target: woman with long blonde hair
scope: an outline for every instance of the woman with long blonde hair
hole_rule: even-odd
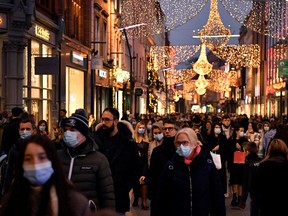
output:
[[[145,176],[147,172],[148,166],[148,157],[149,139],[147,129],[147,124],[143,121],[137,123],[133,136],[133,138],[137,145],[141,154],[141,158],[142,168],[141,173],[143,174],[140,176]],[[140,197],[140,193],[141,193],[142,201],[142,209],[147,210],[149,209],[147,202],[148,198],[148,188],[146,183],[141,181],[136,180],[133,186],[134,197],[134,201],[132,205],[133,207],[138,206],[138,198]]]

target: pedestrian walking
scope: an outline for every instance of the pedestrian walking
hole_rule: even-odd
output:
[[[288,149],[284,141],[280,139],[273,139],[270,144],[265,157],[259,165],[256,176],[256,193],[259,204],[260,212],[260,216],[283,215],[287,212],[287,208],[288,198],[286,195],[288,194]]]
[[[119,111],[114,108],[108,107],[103,111],[101,119],[101,123],[96,126],[96,132],[94,133],[94,137],[96,141],[99,146],[99,150],[107,157],[109,162],[113,178],[114,187],[115,191],[115,197],[116,211],[118,216],[123,215],[130,210],[130,202],[129,193],[132,188],[133,183],[135,179],[139,180],[141,173],[141,169],[140,156],[137,145],[135,143],[132,138],[133,129],[128,121],[122,120],[119,123]]]
[[[34,135],[24,140],[23,144],[20,149],[17,164],[15,170],[15,178],[11,190],[3,198],[2,205],[0,209],[0,215],[6,216],[11,215],[31,216],[36,215],[42,216],[46,215],[77,216],[90,216],[90,211],[88,207],[88,200],[74,188],[72,184],[67,181],[65,177],[54,146],[46,136]]]
[[[172,159],[168,161],[160,178],[159,185],[155,202],[155,211],[157,216],[192,216],[207,216],[211,215],[226,216],[224,193],[218,173],[212,161],[208,155],[206,150],[203,149],[201,143],[198,139],[196,133],[190,128],[183,128],[178,131],[175,137],[175,144],[177,150]]]
[[[112,176],[110,167],[107,158],[99,151],[94,139],[88,135],[89,133],[88,120],[84,113],[74,113],[63,122],[63,129],[64,133],[61,141],[63,148],[57,151],[62,163],[63,163],[64,171],[69,180],[73,182],[77,189],[81,191],[88,199],[91,210],[95,211],[108,208],[113,209],[115,208],[115,197]]]

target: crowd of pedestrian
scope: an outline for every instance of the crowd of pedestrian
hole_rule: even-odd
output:
[[[250,196],[250,216],[281,215],[288,200],[284,197],[280,198],[279,192],[288,193],[288,131],[287,126],[274,117],[269,119],[258,115],[213,114],[209,113],[204,114],[192,113],[185,114],[175,113],[162,116],[155,114],[128,115],[120,119],[118,109],[107,107],[102,113],[99,123],[92,114],[87,115],[85,109],[79,108],[69,117],[65,109],[61,109],[59,122],[50,130],[48,121],[44,119],[35,122],[34,116],[26,112],[22,108],[16,107],[11,110],[11,116],[4,112],[0,114],[0,170],[1,202],[0,215],[48,215],[72,215],[79,216],[108,215],[123,216],[132,208],[140,205],[143,210],[149,210],[151,216],[168,216],[213,215],[226,216],[225,198],[232,196],[231,207],[245,209]],[[215,154],[219,156],[216,167]]]

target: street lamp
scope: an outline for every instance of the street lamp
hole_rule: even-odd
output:
[[[145,23],[139,23],[141,24],[137,24],[125,27],[119,28],[118,29],[118,30],[122,30],[125,37],[126,42],[129,54],[129,64],[130,80],[130,113],[135,113],[132,110],[133,96],[134,86],[132,70],[132,63],[133,59],[131,51],[127,34],[126,30],[129,29],[137,27],[144,25],[148,25]]]

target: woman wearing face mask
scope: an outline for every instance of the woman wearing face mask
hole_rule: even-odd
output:
[[[230,178],[229,182],[231,186],[233,197],[231,202],[231,206],[235,206],[234,207],[239,205],[239,202],[242,198],[242,191],[244,172],[244,164],[234,163],[234,153],[235,151],[239,151],[244,152],[242,146],[244,142],[248,142],[248,140],[244,135],[244,126],[240,125],[236,126],[233,132],[233,134],[231,138],[229,138],[230,143],[229,144],[230,148],[230,152],[228,154],[228,170],[230,173]]]
[[[47,121],[43,120],[41,120],[38,122],[37,129],[37,134],[47,136],[51,139],[48,129],[48,125]]]
[[[159,189],[157,192],[157,198],[155,201],[155,211],[157,211],[157,215],[173,216],[178,215],[185,216],[198,215],[207,216],[211,215],[224,216],[226,215],[224,193],[218,173],[212,161],[208,155],[206,150],[204,150],[194,131],[190,128],[183,128],[177,132],[175,139],[176,153],[172,160],[168,161],[163,171],[159,184]]]
[[[14,182],[11,189],[2,200],[2,208],[0,209],[1,215],[13,215],[34,216],[38,215],[45,216],[55,216],[59,215],[64,216],[86,216],[90,215],[90,211],[88,207],[88,200],[81,194],[75,190],[73,186],[69,183],[65,177],[55,149],[51,142],[47,137],[38,135],[33,135],[24,140],[19,153],[18,161],[16,165]]]
[[[222,128],[220,123],[214,123],[212,126],[210,135],[208,135],[207,145],[208,147],[208,153],[213,152],[217,154],[220,154],[221,160],[221,167],[218,171],[221,181],[225,197],[228,197],[227,190],[227,176],[226,172],[227,166],[226,167],[228,148],[229,150],[228,141],[226,137],[222,131]]]
[[[138,200],[141,194],[142,205],[142,209],[147,210],[149,209],[147,202],[148,198],[148,186],[145,181],[141,181],[141,179],[145,178],[148,168],[148,155],[149,141],[148,134],[145,122],[141,121],[136,125],[133,138],[137,145],[141,154],[142,174],[139,181],[137,178],[133,186],[134,200],[132,206],[136,207],[137,205],[138,207]]]

